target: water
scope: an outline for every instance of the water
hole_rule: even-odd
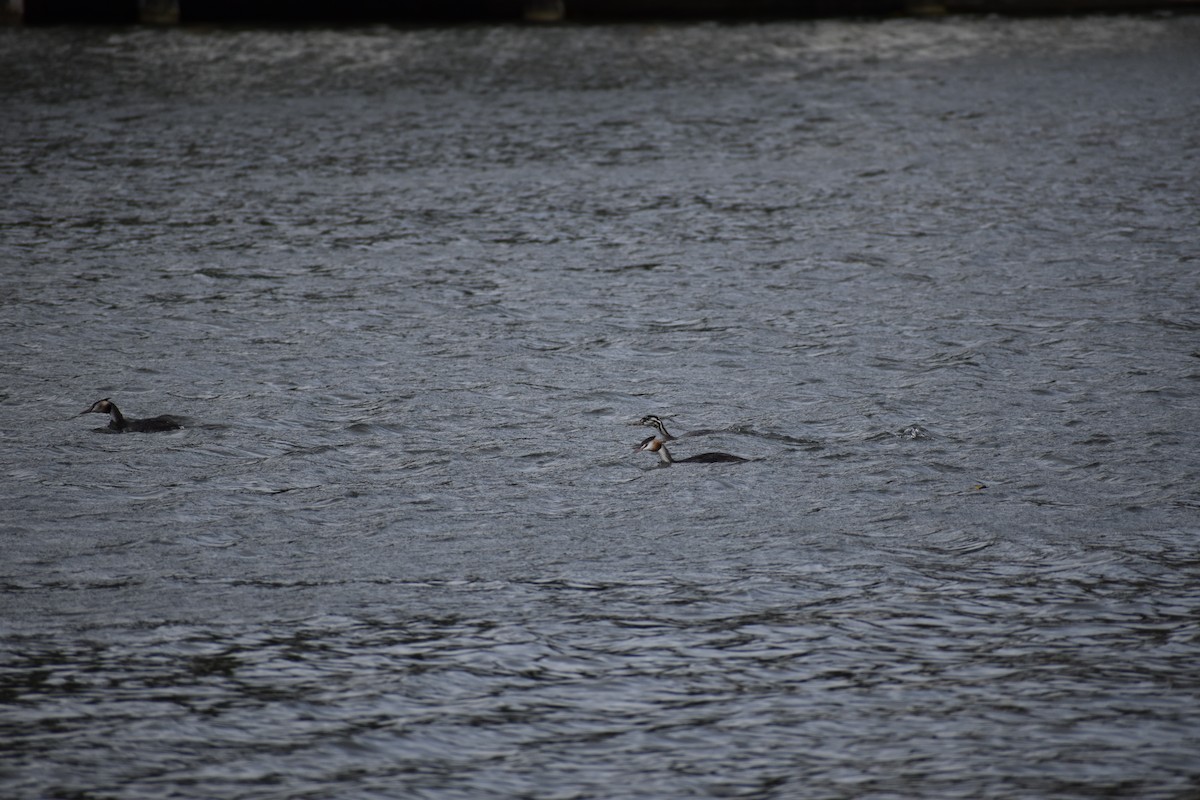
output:
[[[1194,799],[1200,791],[1200,590],[1197,395],[1200,18],[1112,17],[585,27],[0,30],[3,416],[0,631],[0,793],[15,798],[1137,797]],[[662,468],[631,447],[650,432],[629,422],[660,413],[674,432],[717,429],[673,444],[677,457],[716,448],[756,459],[746,464]],[[108,395],[130,416],[187,415],[178,433],[105,435],[101,416],[72,417]]]

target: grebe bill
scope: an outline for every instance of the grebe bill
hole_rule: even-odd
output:
[[[745,462],[749,459],[727,453],[719,452],[709,452],[679,459],[673,459],[664,442],[655,437],[643,441],[638,449],[659,454],[660,465],[669,465],[675,463],[724,463]]]
[[[143,419],[126,419],[117,407],[108,397],[97,401],[78,415],[79,416],[89,413],[109,414],[111,418],[107,427],[112,430],[120,432],[157,432],[181,429],[182,424],[179,418],[167,415]]]

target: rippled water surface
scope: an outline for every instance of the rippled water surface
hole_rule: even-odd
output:
[[[1200,792],[1200,438],[1196,435],[1200,364],[1200,17],[589,26],[584,28],[0,29],[0,326],[1,399],[0,794],[14,798],[1197,797]],[[675,456],[724,449],[751,462],[663,467],[632,446],[650,432],[629,423],[659,413],[678,438]],[[100,415],[72,416],[104,396],[135,417],[172,413],[189,418],[175,433],[107,435]]]

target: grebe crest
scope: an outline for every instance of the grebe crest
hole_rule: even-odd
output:
[[[179,429],[182,424],[178,418],[167,415],[143,419],[126,419],[110,398],[105,398],[95,402],[77,416],[89,413],[110,414],[110,420],[107,427],[111,430],[119,432],[159,432]]]

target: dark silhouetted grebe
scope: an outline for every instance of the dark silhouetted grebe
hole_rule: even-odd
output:
[[[681,459],[673,459],[664,442],[657,438],[653,437],[641,443],[638,449],[659,454],[660,465],[669,465],[675,463],[728,463],[749,461],[745,458],[722,452],[709,452]]]
[[[106,398],[96,402],[90,407],[76,416],[92,413],[110,414],[111,418],[108,425],[109,429],[120,432],[156,432],[174,430],[181,428],[181,422],[179,418],[167,415],[144,419],[126,419],[110,399]]]

